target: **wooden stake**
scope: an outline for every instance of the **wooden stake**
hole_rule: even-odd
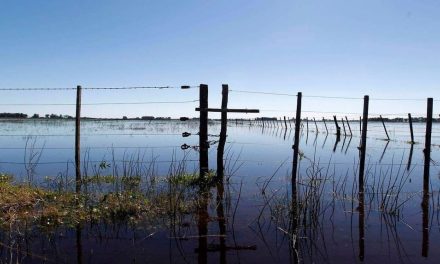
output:
[[[294,143],[293,147],[294,151],[293,159],[292,172],[292,193],[297,191],[296,190],[296,181],[298,165],[299,144],[300,133],[301,117],[301,110],[302,94],[300,91],[297,96],[297,107],[296,111],[295,128]]]
[[[81,105],[81,92],[82,88],[78,84],[77,88],[76,105],[76,109],[75,130],[75,157],[76,179],[76,191],[78,194],[81,190],[81,166],[80,145],[80,133]]]
[[[341,133],[340,128],[337,121],[336,115],[332,116],[334,117],[334,121],[336,128],[336,132],[337,138],[340,138]]]
[[[318,130],[318,128],[315,118],[313,118],[314,124],[315,124],[316,132],[316,133],[320,132]]]
[[[410,113],[408,113],[408,120],[410,128],[410,131],[411,139],[410,143],[413,144],[415,143],[414,139],[413,128],[412,118]]]
[[[353,136],[350,124],[349,123],[347,116],[345,116],[346,122],[348,126],[350,133],[351,136]]]
[[[363,114],[363,118],[361,142],[361,146],[359,147],[360,151],[360,155],[359,176],[359,188],[363,190],[364,188],[364,183],[365,163],[366,152],[367,136],[368,116],[369,100],[369,96],[365,94],[364,99]]]
[[[204,84],[200,84],[199,93],[200,116],[199,141],[199,145],[200,151],[199,155],[200,159],[200,178],[204,178],[209,169],[208,162],[208,111],[204,111],[208,109],[208,85]]]
[[[326,131],[327,135],[328,134],[328,130],[325,118],[323,116],[323,119],[322,119],[324,123]]]
[[[384,121],[381,115],[380,114],[380,118],[384,128],[387,138],[387,140],[390,140],[390,138],[387,131]]]
[[[423,227],[422,238],[422,257],[428,257],[429,241],[429,198],[430,196],[429,191],[430,169],[430,165],[431,159],[430,155],[431,151],[431,140],[432,128],[433,106],[433,98],[427,98],[427,106],[426,129],[425,139],[424,158],[424,172],[423,189],[422,212],[422,222]]]
[[[307,116],[306,121],[306,126],[307,124],[306,130],[308,134],[309,128],[309,121]]]
[[[347,135],[345,127],[344,119],[342,117],[341,120],[343,125],[344,135],[344,136],[348,136]]]
[[[224,164],[223,160],[225,144],[226,143],[227,131],[227,111],[222,111],[221,113],[221,127],[219,143],[217,151],[217,176],[219,180],[222,180],[224,176]],[[221,108],[222,110],[226,110],[227,109],[228,101],[228,93],[229,89],[227,84],[223,84],[222,87],[222,99]]]
[[[430,159],[431,147],[431,142],[432,126],[433,104],[433,100],[432,98],[428,98],[427,103],[427,108],[426,129],[425,139],[424,158],[424,188],[425,186],[428,190],[429,188],[430,165],[431,157]]]

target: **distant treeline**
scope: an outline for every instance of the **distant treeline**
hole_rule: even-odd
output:
[[[21,113],[0,113],[0,118],[19,119],[28,119],[26,118],[35,119],[74,119],[74,117],[69,115],[55,114],[45,114],[43,117],[38,114],[33,114],[30,118],[27,114]],[[166,120],[171,120],[171,117],[161,117],[147,116],[128,118],[126,115],[121,118],[101,118],[85,117],[81,117],[81,119],[104,120]],[[408,122],[408,118],[382,118],[386,122]],[[263,121],[273,121],[282,120],[281,118],[279,119],[276,117],[258,117],[252,120]],[[426,117],[412,117],[413,122],[426,122]],[[381,121],[380,117],[373,117],[368,119],[369,121],[376,122]],[[243,121],[247,121],[251,119],[238,118],[232,120]],[[433,122],[440,122],[440,118],[433,118]],[[324,120],[331,122],[334,120],[331,118],[327,118]],[[194,120],[200,119],[198,117],[188,118]],[[359,121],[359,119],[352,119],[348,121]],[[289,118],[286,120],[294,120],[293,118]],[[308,119],[304,118],[301,120],[305,121]],[[313,121],[310,117],[308,121]],[[212,120],[218,120],[216,119],[209,119]],[[321,121],[320,119],[315,121]]]
[[[21,113],[0,113],[0,118],[19,119],[24,119],[28,118],[33,119],[74,119],[75,117],[69,115],[55,114],[46,114],[43,116],[38,115],[40,114],[33,114],[30,118],[27,114]],[[171,117],[163,117],[145,116],[139,117],[129,118],[126,116],[121,117],[123,118],[101,118],[85,117],[81,117],[81,119],[112,120],[164,120],[171,120]]]
[[[12,118],[17,119],[34,118],[38,118],[57,119],[73,119],[73,117],[68,115],[47,114],[43,117],[40,117],[39,114],[35,114],[30,117],[27,116],[29,115],[22,113],[0,113],[0,118]]]
[[[28,116],[27,114],[19,113],[0,113],[0,118],[27,118]]]

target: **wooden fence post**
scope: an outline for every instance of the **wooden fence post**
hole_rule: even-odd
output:
[[[287,130],[287,125],[286,116],[284,116],[284,121],[285,127]]]
[[[334,121],[336,128],[336,132],[337,138],[340,138],[341,132],[340,128],[337,121],[336,115],[332,116],[334,117]]]
[[[315,117],[313,119],[315,125],[316,131],[317,134],[319,132],[318,129],[318,128]]]
[[[383,119],[381,115],[380,114],[380,119],[383,125],[387,138],[387,140],[390,140],[389,134],[388,133]]]
[[[410,143],[413,144],[415,143],[414,139],[413,128],[412,118],[410,113],[408,113],[408,120],[410,128],[410,131],[411,139]]]
[[[426,128],[425,140],[424,157],[424,187],[426,187],[426,189],[429,189],[430,166],[430,162],[431,158],[430,159],[431,147],[431,142],[432,126],[433,104],[433,98],[428,98],[427,101],[427,107]]]
[[[365,94],[364,98],[363,115],[362,134],[361,138],[360,155],[359,176],[359,188],[361,188],[361,186],[363,191],[365,167],[366,148],[367,138],[368,115],[369,101],[369,96]]]
[[[199,89],[199,98],[200,116],[199,139],[199,145],[200,151],[199,155],[200,163],[200,173],[199,178],[203,178],[208,171],[209,167],[208,166],[208,112],[208,85],[204,84],[200,84]]]
[[[342,117],[341,120],[343,125],[344,135],[344,136],[348,136],[347,135],[345,127],[344,119]]]
[[[82,87],[78,85],[76,91],[77,89],[76,102],[76,108],[75,129],[75,157],[76,179],[76,191],[78,194],[81,190],[81,165],[80,144],[80,129],[81,121],[80,123],[81,115],[81,95]]]
[[[365,234],[364,219],[365,215],[364,208],[364,182],[365,164],[366,150],[367,136],[368,116],[369,100],[369,96],[365,95],[364,98],[363,115],[362,134],[361,139],[360,154],[359,177],[359,226],[359,258],[362,262],[364,260],[365,240]]]
[[[323,116],[323,120],[325,127],[327,135],[328,133],[328,128],[327,127],[325,118]]]
[[[350,124],[349,123],[347,116],[345,116],[346,122],[348,126],[350,133],[351,136],[353,136]]]
[[[224,150],[226,141],[227,133],[227,111],[228,97],[228,93],[229,89],[227,84],[223,84],[222,87],[222,97],[221,110],[222,108],[221,117],[221,128],[218,148],[217,151],[217,174],[218,180],[223,179],[224,175],[224,160],[223,162]]]
[[[408,172],[411,168],[412,159],[414,147],[414,144],[411,144],[411,146],[408,158],[407,166],[407,170]]]
[[[427,98],[427,106],[426,129],[425,139],[424,158],[424,171],[423,192],[422,209],[423,213],[422,214],[423,229],[422,236],[422,257],[428,257],[429,241],[429,199],[430,195],[429,191],[430,169],[430,165],[431,157],[430,159],[431,145],[431,141],[433,114],[433,98]]]
[[[308,134],[309,128],[309,121],[307,116],[306,121],[306,130]]]
[[[293,147],[294,151],[293,159],[292,172],[292,192],[296,192],[296,183],[298,164],[299,144],[300,133],[301,117],[301,111],[302,93],[298,91],[297,100],[297,105],[295,123],[295,128],[294,143]]]

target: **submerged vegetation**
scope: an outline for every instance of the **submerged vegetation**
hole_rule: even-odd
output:
[[[159,194],[154,197],[147,197],[141,192],[126,191],[113,193],[86,195],[67,191],[59,192],[47,190],[43,188],[33,187],[26,184],[22,185],[16,185],[9,182],[0,182],[0,222],[1,226],[9,228],[19,225],[48,227],[55,226],[64,225],[72,227],[78,224],[89,222],[122,221],[129,221],[134,222],[155,219],[166,213],[168,199],[165,194]]]
[[[204,180],[199,179],[197,174],[183,174],[172,175],[159,182],[151,179],[150,183],[155,182],[154,186],[141,187],[141,176],[127,177],[119,177],[111,175],[96,175],[87,177],[82,181],[83,191],[79,193],[73,192],[71,186],[64,186],[55,190],[47,187],[39,187],[26,183],[14,183],[12,174],[0,174],[0,227],[5,230],[18,230],[37,227],[41,228],[74,227],[79,224],[93,223],[97,224],[104,223],[124,223],[135,226],[139,225],[158,226],[166,224],[167,219],[170,214],[195,212],[197,204],[197,185],[212,183],[214,173],[210,173]],[[59,186],[62,180],[46,177],[47,182],[57,183],[49,186]],[[114,189],[110,186],[119,186]],[[109,185],[105,189],[103,185]]]

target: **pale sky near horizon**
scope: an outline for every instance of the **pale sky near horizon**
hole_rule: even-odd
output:
[[[367,93],[372,98],[393,98],[440,99],[440,1],[432,0],[306,1],[288,0],[184,1],[109,0],[79,1],[33,1],[1,0],[0,5],[0,88],[57,87],[97,87],[191,85],[206,83],[210,87],[210,107],[220,107],[222,82],[229,84],[230,89],[295,94],[300,91],[305,95],[361,97]],[[7,112],[74,114],[74,106],[25,106],[4,104],[51,103],[75,103],[75,91],[56,91],[34,92],[0,91],[0,112]],[[198,99],[197,89],[185,90],[83,91],[83,103],[118,102],[181,101]],[[159,116],[196,116],[194,109],[197,103],[182,104],[118,105],[83,106],[83,116],[112,117],[152,115]],[[240,108],[245,107],[263,109],[262,116],[294,116],[296,97],[235,93],[229,95],[230,107]],[[304,116],[328,116],[327,112],[342,112],[357,113],[362,111],[362,100],[336,100],[305,97],[303,103]],[[426,101],[371,101],[370,112],[383,114],[411,112],[422,115],[426,112]],[[434,111],[438,117],[437,105],[440,101],[435,101]],[[250,118],[256,115],[231,115]]]

